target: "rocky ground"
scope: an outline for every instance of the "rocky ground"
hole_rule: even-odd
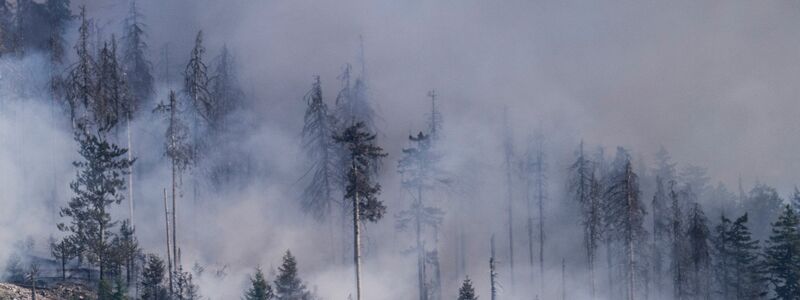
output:
[[[84,286],[77,284],[59,284],[46,289],[37,288],[35,299],[40,300],[93,300],[95,299],[89,289]],[[32,300],[31,289],[12,284],[0,283],[0,300]]]

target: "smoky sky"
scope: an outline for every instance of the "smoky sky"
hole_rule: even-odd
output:
[[[582,138],[594,144],[629,146],[649,158],[663,144],[678,162],[706,166],[713,177],[732,186],[740,175],[745,182],[768,181],[785,194],[799,181],[794,171],[800,167],[793,150],[800,146],[797,136],[800,120],[795,116],[800,107],[796,98],[800,66],[793,63],[800,50],[800,36],[796,31],[800,4],[782,1],[729,1],[722,3],[699,1],[644,2],[640,1],[340,1],[140,1],[149,27],[151,50],[155,56],[167,40],[176,58],[186,55],[196,30],[205,30],[211,53],[225,43],[236,53],[245,87],[257,100],[264,120],[289,131],[298,129],[302,105],[296,105],[314,75],[322,76],[326,98],[331,101],[337,89],[336,76],[344,63],[357,63],[359,36],[364,38],[366,68],[373,98],[384,120],[382,129],[392,141],[424,126],[422,116],[427,107],[426,91],[437,89],[449,126],[498,126],[503,106],[508,106],[520,137],[536,127],[556,130],[550,135],[572,145]],[[127,5],[125,1],[88,1],[87,8],[103,17],[123,14]]]
[[[548,228],[567,223],[572,227],[553,232],[546,252],[580,255],[580,229],[561,215],[565,172],[580,140],[607,147],[626,146],[650,163],[659,145],[667,148],[681,168],[689,164],[707,167],[712,179],[734,187],[739,176],[748,187],[758,180],[775,186],[785,196],[800,179],[796,173],[800,105],[797,100],[800,65],[793,63],[800,52],[800,4],[785,1],[667,2],[625,1],[392,1],[140,0],[160,101],[169,88],[179,89],[179,78],[198,30],[203,30],[209,59],[228,46],[238,62],[237,74],[255,116],[254,129],[236,140],[238,147],[259,158],[257,164],[268,172],[241,190],[211,194],[205,203],[182,214],[179,226],[188,261],[231,266],[229,280],[222,284],[200,276],[201,292],[215,299],[238,297],[255,264],[272,270],[287,247],[297,252],[302,276],[331,299],[344,299],[349,292],[350,268],[329,264],[330,254],[315,252],[333,242],[328,230],[318,230],[297,211],[298,179],[304,171],[299,139],[305,105],[302,99],[316,74],[322,78],[324,100],[331,106],[339,87],[337,76],[347,62],[360,74],[361,41],[369,96],[378,113],[379,141],[389,154],[380,178],[390,213],[385,220],[366,226],[365,271],[368,275],[367,295],[393,294],[385,299],[406,299],[404,292],[414,287],[414,259],[397,253],[406,246],[407,235],[394,231],[392,215],[407,204],[394,167],[410,133],[425,129],[425,115],[429,109],[428,91],[435,88],[444,118],[445,166],[462,186],[440,195],[449,210],[442,231],[443,271],[452,271],[453,231],[463,225],[470,233],[467,274],[474,278],[481,298],[488,298],[485,275],[489,235],[503,231],[504,190],[501,145],[504,109],[508,109],[516,154],[524,151],[528,135],[538,131],[546,135],[551,174]],[[138,237],[147,251],[160,252],[163,226],[163,209],[160,196],[169,179],[161,152],[163,123],[150,115],[134,123],[140,177],[136,180],[137,222],[154,226],[137,226]],[[53,140],[59,152],[40,165],[63,162],[56,172],[57,197],[66,202],[71,172],[68,162],[77,158],[67,130],[53,123],[13,130],[24,116],[49,109],[34,105],[0,124],[0,134],[7,139]],[[119,33],[129,1],[73,1],[74,12],[83,3],[104,34]],[[6,211],[0,241],[8,245],[19,236],[13,228],[30,228],[28,220]],[[36,211],[37,206],[13,197],[39,197],[51,191],[20,191],[3,189],[14,211]],[[48,213],[36,212],[40,224],[26,233],[45,235],[55,231]],[[14,166],[1,175],[10,179],[36,155],[18,161],[0,160],[0,164]],[[456,201],[470,207],[464,225],[453,221]],[[560,258],[547,256],[547,272],[560,272]],[[445,296],[452,295],[460,278],[446,277]],[[29,172],[53,178],[53,172],[43,166]],[[580,270],[582,258],[568,260],[569,267]],[[503,237],[498,235],[498,253],[505,253]],[[0,147],[1,152],[17,153],[20,149]],[[11,93],[7,82],[1,82],[3,94]],[[577,272],[567,277],[577,280],[584,276]],[[40,66],[39,57],[26,63]],[[75,29],[66,36],[72,44]]]

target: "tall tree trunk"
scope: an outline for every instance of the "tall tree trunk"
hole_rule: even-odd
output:
[[[354,245],[353,243],[354,251],[355,274],[356,286],[356,300],[361,300],[361,264],[360,241],[360,225],[359,221],[360,213],[358,187],[355,187],[355,193],[353,199],[353,218],[354,240]],[[352,164],[353,172],[357,172],[355,162],[353,159]]]
[[[134,203],[133,180],[133,164],[130,164],[128,168],[129,173],[128,175],[128,179],[129,215],[129,220],[131,228],[134,229]],[[131,133],[131,120],[130,113],[128,113],[127,118],[126,126],[127,136],[127,141],[128,153],[127,151],[128,160],[133,161],[133,151]]]
[[[172,212],[171,210],[172,218],[172,255],[175,269],[172,271],[176,270],[179,263],[178,259],[176,231],[177,231],[176,220],[176,203],[177,201],[176,184],[177,168],[176,163],[173,159],[172,166]]]
[[[418,276],[418,292],[420,300],[427,300],[428,293],[426,288],[425,267],[425,250],[422,244],[422,240],[421,236],[422,232],[421,220],[422,200],[422,196],[421,187],[417,186],[417,194],[415,209],[415,227],[416,249],[417,254]]]
[[[163,196],[165,213],[166,243],[167,249],[166,253],[168,265],[169,291],[171,297],[173,294],[173,271],[170,244],[169,219],[169,213],[167,201],[167,191],[165,188],[163,191]]]
[[[514,248],[513,225],[513,198],[512,191],[511,172],[510,157],[507,157],[507,195],[508,199],[507,216],[508,226],[509,248],[509,258],[510,276],[511,290],[513,295],[515,289],[514,284]]]
[[[490,241],[490,290],[491,300],[497,300],[497,281],[496,274],[495,257],[495,253],[494,234],[492,234]]]

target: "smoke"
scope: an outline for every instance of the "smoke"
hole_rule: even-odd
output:
[[[190,180],[199,167],[187,172],[178,211],[178,237],[186,270],[196,263],[206,269],[198,279],[203,294],[213,299],[239,298],[256,266],[273,271],[288,248],[298,257],[301,277],[325,299],[345,299],[352,292],[353,272],[338,220],[319,224],[301,212],[298,205],[305,165],[299,138],[305,104],[301,99],[311,85],[312,76],[321,75],[325,101],[331,106],[339,85],[336,77],[347,62],[360,74],[359,48],[362,36],[369,97],[379,113],[379,142],[389,153],[379,179],[389,212],[382,222],[366,225],[364,272],[365,299],[410,299],[416,294],[416,259],[403,251],[412,245],[412,236],[394,230],[394,214],[408,206],[408,193],[400,188],[395,166],[408,135],[425,129],[426,91],[436,89],[444,121],[443,168],[452,174],[452,186],[434,193],[434,203],[447,211],[439,237],[444,298],[452,298],[464,276],[456,276],[459,229],[467,232],[465,275],[472,277],[481,299],[488,299],[489,236],[496,234],[502,294],[526,298],[539,291],[539,280],[545,288],[540,299],[561,297],[561,258],[566,260],[567,293],[570,299],[588,298],[585,256],[573,201],[565,197],[565,174],[579,140],[608,147],[627,146],[649,163],[658,147],[664,144],[681,167],[690,164],[706,166],[712,179],[733,187],[740,176],[747,184],[759,180],[777,187],[785,195],[796,183],[800,162],[792,156],[800,141],[792,137],[800,126],[797,81],[800,71],[792,58],[800,49],[796,3],[735,1],[724,6],[690,1],[647,3],[632,1],[585,3],[557,1],[400,1],[184,1],[138,1],[145,19],[153,71],[158,81],[156,96],[132,123],[135,157],[134,199],[136,231],[144,250],[164,256],[163,189],[169,187],[169,169],[163,153],[164,118],[149,112],[156,102],[165,101],[169,89],[180,90],[180,75],[198,29],[204,31],[210,60],[225,44],[238,60],[238,72],[250,109],[233,118],[248,121],[248,129],[227,139],[235,154],[251,158],[253,174],[226,189],[201,188],[197,201]],[[0,59],[0,204],[0,257],[8,257],[15,242],[29,236],[37,239],[37,253],[47,257],[46,238],[57,234],[57,209],[68,201],[76,151],[62,105],[53,105],[47,93],[49,66],[46,58],[32,53],[21,60],[10,57]],[[518,185],[513,192],[515,204],[514,286],[509,273],[505,186],[502,156],[502,113],[508,107],[517,155],[524,152],[529,135],[540,129],[546,136],[550,179],[546,218],[545,279],[529,275],[524,196]],[[118,32],[128,8],[127,1],[74,1],[73,6],[84,5],[106,36]],[[124,202],[114,216],[127,217],[127,206]],[[75,30],[70,30],[67,43],[72,44]],[[213,275],[223,269],[227,276]]]

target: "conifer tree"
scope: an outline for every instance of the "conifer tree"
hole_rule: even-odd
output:
[[[58,259],[60,263],[61,277],[62,281],[66,281],[66,268],[67,262],[74,258],[78,255],[76,249],[76,247],[68,237],[61,239],[57,242],[55,240],[51,240],[50,245],[51,253],[54,258]]]
[[[142,300],[167,300],[167,290],[164,285],[166,270],[165,271],[164,261],[157,256],[152,254],[147,255],[141,281],[141,290]]]
[[[671,238],[670,229],[670,217],[668,205],[668,200],[664,186],[664,182],[660,176],[656,176],[656,191],[653,197],[651,206],[653,222],[652,268],[653,272],[653,279],[657,297],[659,297],[664,293],[663,288],[664,284],[662,276],[667,270],[668,265],[669,243]]]
[[[765,271],[767,272],[769,282],[773,288],[773,299],[800,299],[800,220],[797,214],[791,206],[786,205],[775,223],[773,223],[771,236],[770,236],[765,249]]]
[[[354,258],[356,278],[356,300],[361,300],[361,282],[360,221],[376,222],[382,218],[386,210],[386,206],[377,197],[381,189],[380,184],[374,182],[372,174],[377,167],[377,161],[387,155],[380,146],[375,145],[376,135],[368,132],[363,122],[358,122],[346,128],[342,133],[335,135],[333,140],[344,146],[349,155],[350,165],[347,172],[345,199],[352,200],[354,235]]]
[[[69,185],[75,195],[69,202],[67,207],[61,209],[61,216],[69,218],[69,223],[58,223],[59,230],[67,233],[71,243],[78,245],[82,255],[88,258],[89,262],[99,267],[101,280],[103,279],[111,257],[110,251],[114,234],[112,230],[118,222],[111,219],[110,210],[113,204],[119,204],[124,198],[122,191],[126,189],[124,177],[129,167],[134,161],[123,157],[127,150],[109,142],[101,135],[96,135],[83,131],[76,134],[76,140],[80,146],[79,153],[83,160],[72,163],[78,170],[77,178]]]
[[[214,76],[210,88],[211,97],[214,99],[214,109],[211,115],[212,127],[218,130],[225,130],[228,116],[243,105],[244,92],[240,89],[236,73],[236,60],[225,45],[215,60]]]
[[[90,24],[85,11],[85,7],[80,7],[80,22],[78,39],[75,46],[77,60],[73,66],[69,69],[66,90],[67,97],[73,129],[76,129],[89,121],[89,110],[95,103],[96,67],[94,60],[91,56],[89,41],[89,36]]]
[[[673,287],[673,296],[677,299],[681,299],[685,298],[687,293],[686,288],[687,277],[686,270],[688,247],[686,237],[685,225],[683,221],[684,216],[682,211],[682,203],[680,202],[679,191],[676,191],[675,180],[670,183],[670,198],[671,202],[670,211],[671,211],[670,226],[671,245],[670,250],[670,267],[672,275]]]
[[[637,286],[641,281],[646,264],[642,259],[644,251],[640,245],[645,241],[646,233],[643,224],[646,209],[639,199],[639,190],[637,177],[633,170],[629,156],[623,154],[617,165],[623,165],[622,169],[618,167],[610,180],[609,185],[605,193],[606,201],[604,209],[606,222],[610,235],[624,247],[624,271],[627,289],[626,298],[631,300],[636,298]]]
[[[136,1],[131,1],[129,11],[124,24],[123,47],[123,52],[121,62],[123,68],[130,88],[131,112],[134,112],[151,98],[154,91],[154,79],[152,73],[152,66],[150,62],[147,58],[147,52],[148,46],[145,40],[146,36],[145,30],[146,26],[142,21],[144,17],[138,9]]]
[[[727,218],[723,213],[720,217],[720,221],[715,228],[712,240],[714,249],[713,261],[714,277],[717,289],[716,292],[722,295],[722,299],[728,299],[732,293],[731,290],[733,280],[732,277],[733,273],[731,272],[733,267],[731,241],[730,237],[732,224],[730,219]]]
[[[751,299],[755,299],[765,295],[764,284],[764,279],[761,273],[761,263],[759,259],[759,240],[752,240],[750,230],[747,226],[748,218],[748,213],[736,219],[733,223],[728,234],[728,239],[730,243],[729,247],[731,255],[732,267],[730,274],[733,280],[729,283],[734,293],[733,298],[738,300]]]
[[[426,228],[436,230],[441,223],[443,214],[442,210],[436,207],[430,206],[424,201],[423,192],[434,188],[439,171],[437,165],[439,158],[433,151],[430,136],[421,132],[416,136],[409,136],[409,140],[416,146],[403,149],[403,156],[398,162],[398,171],[402,177],[402,186],[412,194],[412,202],[409,209],[400,212],[397,216],[397,228],[401,230],[413,230],[415,238],[415,248],[417,255],[418,289],[420,300],[427,299],[428,291],[425,271],[426,255],[427,251],[424,246],[424,240],[423,235]]]
[[[502,142],[505,177],[506,214],[506,223],[508,227],[508,236],[509,266],[510,284],[513,293],[514,290],[515,277],[514,266],[514,226],[513,215],[514,217],[513,184],[512,179],[514,155],[512,134],[509,122],[508,111],[505,107],[503,117],[503,140]]]
[[[460,300],[476,300],[478,299],[477,295],[476,295],[471,281],[468,276],[467,276],[459,290],[459,295],[457,299]]]
[[[584,239],[584,245],[586,249],[587,260],[590,276],[590,289],[592,298],[594,298],[595,292],[595,280],[594,275],[596,253],[600,237],[601,217],[599,198],[596,191],[597,187],[592,163],[588,160],[584,154],[583,142],[581,141],[577,155],[576,161],[571,165],[570,170],[569,188],[575,200],[579,203],[581,210]]]
[[[181,113],[183,110],[174,91],[170,91],[168,103],[160,103],[154,111],[165,115],[168,122],[165,137],[164,153],[170,159],[171,175],[172,221],[172,233],[173,257],[177,258],[176,207],[177,200],[183,173],[194,163],[196,155],[195,148],[190,145],[189,128],[185,124],[181,117]],[[177,265],[177,259],[174,263]]]
[[[298,276],[297,262],[295,258],[288,249],[285,255],[284,255],[282,264],[278,269],[278,273],[277,277],[274,281],[275,293],[275,299],[280,300],[307,300],[311,299],[311,296],[303,282]]]
[[[335,118],[329,113],[327,105],[323,101],[320,77],[315,75],[315,80],[311,88],[304,98],[308,105],[305,114],[302,135],[302,142],[306,156],[310,162],[309,174],[312,176],[303,192],[302,203],[305,212],[309,213],[319,220],[330,217],[334,205],[337,201],[334,197],[341,178],[340,174],[337,170],[337,155],[339,150],[333,139],[336,123]]]
[[[256,272],[254,276],[250,278],[251,286],[246,292],[244,298],[246,300],[270,300],[274,298],[274,294],[272,288],[266,280],[264,274],[260,268],[256,268]]]
[[[126,120],[132,110],[127,91],[127,84],[124,80],[123,72],[117,58],[116,51],[116,41],[112,38],[111,43],[106,42],[100,50],[97,69],[95,94],[95,100],[91,108],[91,112],[93,116],[94,122],[99,131],[108,131],[115,127],[120,121]]]
[[[367,96],[367,87],[363,77],[358,77],[353,81],[351,77],[351,64],[346,64],[338,78],[340,80],[341,88],[336,98],[335,105],[337,119],[347,123],[352,122],[363,122],[365,127],[371,131],[375,131],[375,112],[371,105]]]
[[[193,275],[186,271],[184,271],[182,265],[178,264],[174,273],[175,282],[174,293],[173,298],[177,300],[200,300],[199,287],[193,283]]]
[[[203,59],[205,53],[205,49],[203,45],[203,32],[199,31],[195,40],[195,45],[190,54],[190,59],[186,66],[184,73],[184,88],[183,93],[189,98],[194,115],[196,119],[196,127],[199,127],[199,120],[204,120],[206,124],[210,124],[215,108],[211,92],[209,88],[210,81],[207,66]],[[195,132],[200,128],[194,128]]]
[[[689,212],[687,235],[689,241],[690,249],[689,257],[690,259],[692,272],[691,281],[692,295],[697,299],[710,299],[710,287],[711,268],[710,248],[709,244],[710,234],[707,223],[708,222],[702,209],[698,203],[694,203]]]

